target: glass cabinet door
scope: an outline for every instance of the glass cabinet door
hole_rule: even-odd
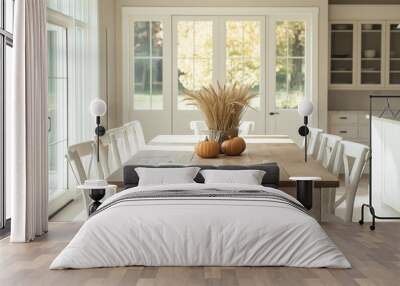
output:
[[[354,58],[354,51],[353,53],[354,43],[353,39],[354,35],[354,24],[350,23],[335,23],[331,25],[331,51],[330,74],[330,84],[335,85],[350,85],[354,84],[353,68]]]
[[[382,85],[383,65],[383,55],[382,42],[384,33],[383,32],[383,24],[379,23],[362,23],[360,27],[361,31],[360,52],[361,60],[360,73],[361,71],[360,82],[361,85]]]
[[[389,30],[388,34],[389,34],[388,38],[390,43],[389,44],[389,67],[388,65],[389,70],[388,83],[391,85],[400,85],[400,22],[398,23],[393,23],[389,24]]]

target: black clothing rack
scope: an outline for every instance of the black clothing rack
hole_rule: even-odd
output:
[[[369,204],[363,204],[361,208],[361,218],[359,222],[360,225],[364,224],[364,209],[367,208],[369,209],[372,217],[372,223],[370,226],[370,230],[375,230],[375,219],[388,220],[395,220],[400,219],[400,217],[391,217],[380,216],[376,214],[375,209],[373,205],[372,194],[372,166],[373,162],[372,157],[373,159],[372,152],[373,154],[372,145],[372,130],[373,102],[376,100],[385,100],[385,106],[382,110],[378,117],[381,118],[387,113],[389,113],[391,119],[395,120],[400,118],[398,118],[400,114],[400,110],[395,111],[392,107],[390,103],[390,99],[400,99],[400,95],[370,95],[369,98],[369,146],[370,150],[369,161]]]

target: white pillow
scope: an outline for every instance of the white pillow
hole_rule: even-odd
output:
[[[134,169],[138,175],[139,179],[138,186],[160,185],[171,184],[176,184],[195,183],[194,179],[201,168],[195,167],[171,168],[153,168],[139,167]]]
[[[240,184],[257,185],[261,185],[264,176],[266,172],[261,170],[203,170],[199,173],[201,173],[205,180],[205,184],[218,183],[229,183]]]

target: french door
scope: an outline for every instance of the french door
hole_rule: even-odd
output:
[[[301,99],[306,96],[311,97],[310,74],[311,76],[310,47],[309,38],[307,34],[309,30],[308,23],[302,19],[290,18],[271,18],[270,23],[271,45],[269,58],[273,59],[273,63],[269,67],[269,81],[270,87],[268,99],[269,100],[268,109],[267,120],[271,134],[280,134],[289,135],[295,142],[300,143],[302,139],[298,134],[298,127],[303,123],[303,118],[298,114],[297,109],[298,104]]]
[[[248,84],[252,86],[252,90],[257,96],[251,103],[252,108],[245,113],[244,120],[256,121],[256,133],[264,134],[266,132],[265,119],[266,102],[265,98],[265,81],[263,77],[265,73],[265,42],[263,41],[265,32],[265,17],[213,16],[174,16],[172,22],[173,44],[173,63],[172,67],[173,81],[173,133],[180,134],[189,132],[189,121],[202,119],[201,113],[183,101],[183,93],[184,89],[197,90],[211,83],[215,84],[220,83],[234,84],[236,82],[242,84]]]
[[[252,15],[232,16],[225,14],[217,14],[199,16],[195,15],[154,16],[138,15],[123,14],[123,34],[129,34],[128,41],[124,39],[124,56],[129,55],[129,65],[124,64],[124,100],[128,100],[128,104],[124,104],[124,121],[138,119],[142,121],[148,139],[158,134],[166,133],[181,134],[190,134],[190,120],[202,120],[202,114],[192,106],[187,105],[183,100],[184,89],[197,90],[212,83],[228,83],[251,84],[253,93],[257,96],[244,116],[243,120],[255,121],[255,134],[287,134],[298,142],[297,129],[302,123],[302,119],[297,113],[297,104],[306,95],[312,100],[317,100],[316,90],[318,86],[315,80],[317,68],[317,36],[310,37],[317,34],[315,18],[306,15],[295,17],[290,15],[282,16],[275,15],[263,16]],[[153,52],[154,43],[162,44],[162,54]],[[162,66],[154,65],[155,61],[162,61]],[[158,79],[161,83],[155,83],[153,79]]]

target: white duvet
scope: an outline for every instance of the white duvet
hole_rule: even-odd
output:
[[[349,268],[350,264],[341,252],[323,230],[315,219],[290,205],[255,199],[209,198],[187,198],[183,200],[172,199],[153,199],[137,201],[127,201],[116,204],[89,218],[69,244],[51,264],[50,269],[106,267],[126,266],[131,265],[160,266],[279,266]],[[251,189],[263,190],[290,197],[279,190],[257,186],[221,184],[187,184],[131,188],[119,193],[106,200],[101,207],[130,192],[173,190],[201,190],[205,188],[214,188],[230,190]]]

